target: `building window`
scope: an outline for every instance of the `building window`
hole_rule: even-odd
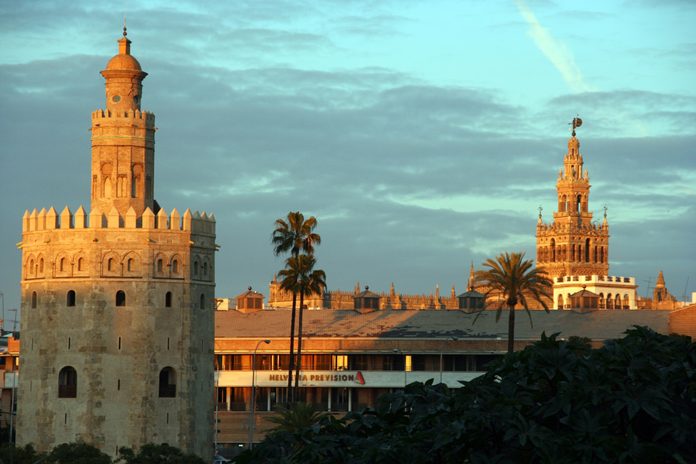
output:
[[[171,307],[172,303],[172,293],[170,292],[166,292],[165,297],[165,307]]]
[[[194,262],[194,276],[198,276],[198,272],[199,264],[197,260],[195,261]]]
[[[69,307],[74,307],[76,304],[76,294],[74,290],[69,290],[67,293],[66,301],[66,305]]]
[[[203,276],[207,276],[208,274],[208,264],[209,263],[205,262],[203,264]]]
[[[65,258],[61,258],[59,261],[59,271],[62,272],[64,271],[65,263]]]
[[[33,291],[31,297],[31,308],[36,308],[37,306],[37,292]]]
[[[128,272],[132,272],[133,270],[134,261],[133,258],[129,258],[127,261],[127,270]]]
[[[44,260],[42,257],[39,262],[39,273],[43,273],[44,271]]]
[[[107,271],[109,271],[109,272],[113,271],[113,262],[114,262],[113,258],[109,258],[107,262]]]
[[[179,270],[179,264],[177,259],[175,259],[172,261],[172,265],[171,267],[172,273],[177,274],[178,274]]]
[[[77,264],[77,270],[79,271],[83,271],[84,261],[84,259],[83,258],[79,258]]]
[[[159,376],[159,397],[164,398],[171,398],[176,397],[176,377],[174,369],[170,367],[165,367],[160,371]]]
[[[66,366],[60,370],[59,375],[59,391],[58,398],[76,398],[77,388],[77,374],[75,369],[70,366]]]
[[[162,273],[163,269],[163,261],[162,259],[158,259],[156,263],[156,267],[157,273]]]
[[[202,310],[205,306],[205,298],[204,294],[201,294],[200,297],[200,307]]]
[[[124,291],[120,290],[116,293],[116,305],[117,307],[121,307],[126,306],[126,295]]]

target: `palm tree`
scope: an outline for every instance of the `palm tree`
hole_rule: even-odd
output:
[[[286,268],[278,272],[281,279],[281,288],[288,291],[292,291],[295,295],[299,293],[300,298],[299,311],[298,336],[298,344],[297,353],[298,361],[295,366],[296,370],[295,375],[295,390],[297,390],[299,383],[299,374],[301,367],[302,333],[303,321],[304,297],[314,294],[321,294],[322,290],[326,287],[326,276],[323,270],[313,269],[317,259],[310,255],[300,254],[299,256],[287,258],[286,264]]]
[[[514,349],[515,308],[519,303],[526,310],[532,324],[531,314],[528,305],[528,299],[539,302],[547,313],[549,310],[547,302],[552,298],[553,283],[547,276],[543,268],[533,268],[533,260],[524,260],[524,253],[509,253],[500,254],[495,260],[488,258],[483,265],[489,269],[476,272],[476,279],[478,283],[488,288],[487,295],[493,292],[499,292],[503,297],[496,313],[496,322],[500,319],[501,311],[505,305],[509,311],[508,330],[508,353],[512,353]]]
[[[272,241],[275,256],[290,251],[292,257],[298,258],[300,251],[304,251],[309,254],[313,254],[314,246],[321,244],[321,237],[312,231],[316,228],[317,220],[313,216],[305,220],[304,216],[300,211],[292,212],[287,213],[287,221],[280,218],[275,221],[275,228],[272,234]],[[288,287],[287,290],[292,291],[293,296],[291,316],[288,380],[288,399],[290,394],[292,383],[292,374],[294,366],[294,337],[296,313],[297,292]]]

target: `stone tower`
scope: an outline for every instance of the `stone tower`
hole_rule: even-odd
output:
[[[215,220],[213,215],[161,210],[153,199],[155,115],[141,110],[142,82],[146,74],[132,55],[125,30],[119,42],[119,52],[101,73],[106,81],[106,108],[92,113],[92,151],[91,206],[89,214],[80,206],[74,213],[66,206],[59,215],[53,207],[25,213],[22,222],[22,318],[21,327],[22,341],[17,440],[21,444],[31,443],[42,452],[64,442],[85,441],[113,456],[121,446],[137,448],[146,443],[168,443],[207,458],[213,455],[213,369],[215,254]]]
[[[580,152],[580,143],[576,136],[575,128],[582,124],[578,117],[573,122],[573,131],[568,143],[568,150],[564,158],[564,167],[560,170],[557,182],[558,210],[553,213],[553,222],[545,225],[540,212],[536,230],[537,246],[537,263],[545,268],[551,277],[586,275],[608,276],[608,251],[609,229],[605,211],[602,224],[592,223],[592,213],[588,209],[589,205],[590,183],[587,170],[583,168],[583,158]]]

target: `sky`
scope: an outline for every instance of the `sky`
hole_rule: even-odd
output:
[[[636,277],[641,295],[651,292],[658,272],[663,269],[669,290],[678,297],[696,291],[696,37],[696,2],[672,0],[599,2],[507,1],[312,1],[286,0],[218,2],[174,1],[0,1],[0,109],[0,286],[6,309],[19,307],[21,217],[25,209],[89,205],[91,111],[105,106],[103,80],[99,73],[116,51],[125,15],[133,53],[148,74],[143,87],[143,108],[157,114],[155,199],[166,209],[209,211],[217,217],[217,296],[234,296],[250,286],[267,294],[269,282],[284,263],[273,255],[270,241],[274,220],[295,209],[317,217],[322,243],[316,252],[318,266],[326,271],[328,288],[350,290],[359,282],[376,291],[388,291],[391,282],[403,294],[465,289],[469,266],[505,251],[524,251],[534,259],[535,228],[540,205],[548,222],[556,206],[555,182],[565,154],[571,118],[579,114],[584,123],[577,133],[592,185],[589,208],[598,220],[606,204],[610,228],[610,274]]]

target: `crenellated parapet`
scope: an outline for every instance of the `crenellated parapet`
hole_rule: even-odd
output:
[[[150,112],[144,111],[137,109],[131,109],[124,111],[115,111],[99,109],[92,112],[92,120],[93,124],[101,124],[102,122],[106,122],[117,119],[121,122],[122,119],[133,119],[134,122],[141,121],[148,123],[154,124],[155,120],[155,114]]]
[[[214,283],[215,215],[204,212],[186,210],[182,216],[175,208],[169,214],[161,208],[156,215],[148,208],[139,216],[131,207],[125,215],[120,215],[114,207],[106,214],[96,208],[88,214],[81,205],[74,213],[66,206],[59,215],[54,208],[25,211],[22,221],[23,280],[104,277],[167,279],[179,279]]]
[[[169,215],[163,208],[156,215],[147,207],[142,215],[137,215],[134,209],[130,208],[125,215],[121,215],[114,207],[107,213],[95,208],[88,215],[81,205],[74,213],[66,206],[59,215],[52,206],[47,210],[43,207],[39,212],[35,209],[30,213],[27,209],[22,218],[22,234],[50,230],[81,229],[131,229],[185,231],[202,235],[215,235],[215,215],[204,212],[186,210],[182,216],[175,208]]]

